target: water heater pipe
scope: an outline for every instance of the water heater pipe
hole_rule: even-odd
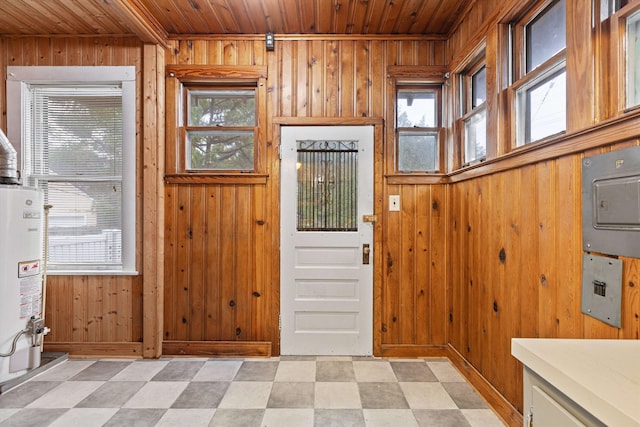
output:
[[[4,182],[13,184],[17,184],[19,180],[17,169],[17,155],[16,151],[2,130],[0,128],[0,182]]]
[[[49,244],[48,232],[49,230],[49,214],[50,210],[53,206],[50,204],[45,204],[44,207],[44,245],[43,266],[42,289],[42,305],[41,316],[44,322],[45,318],[46,304],[47,282],[47,264]],[[44,336],[51,330],[45,326],[40,342],[41,351],[43,351],[44,343]]]

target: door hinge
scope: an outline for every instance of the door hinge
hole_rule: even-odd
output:
[[[279,159],[282,160],[283,156],[282,150],[282,146],[281,143],[278,147],[278,151]]]
[[[281,332],[282,328],[282,319],[280,314],[279,316],[279,329]]]

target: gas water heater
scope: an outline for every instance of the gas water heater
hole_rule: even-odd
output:
[[[14,168],[14,158],[15,152],[8,142],[5,135],[0,130],[0,384],[21,375],[29,369],[38,367],[40,363],[42,336],[47,333],[42,316],[43,236],[44,217],[43,198],[41,190],[20,186]]]

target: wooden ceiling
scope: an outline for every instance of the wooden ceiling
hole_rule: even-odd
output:
[[[446,35],[460,16],[475,0],[0,0],[0,35],[137,35],[145,42],[158,42],[177,35],[228,34],[262,34],[269,32],[280,34],[321,34],[403,35],[407,34]]]

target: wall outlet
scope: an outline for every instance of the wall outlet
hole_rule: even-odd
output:
[[[400,211],[400,196],[398,195],[390,195],[389,198],[389,211]]]

